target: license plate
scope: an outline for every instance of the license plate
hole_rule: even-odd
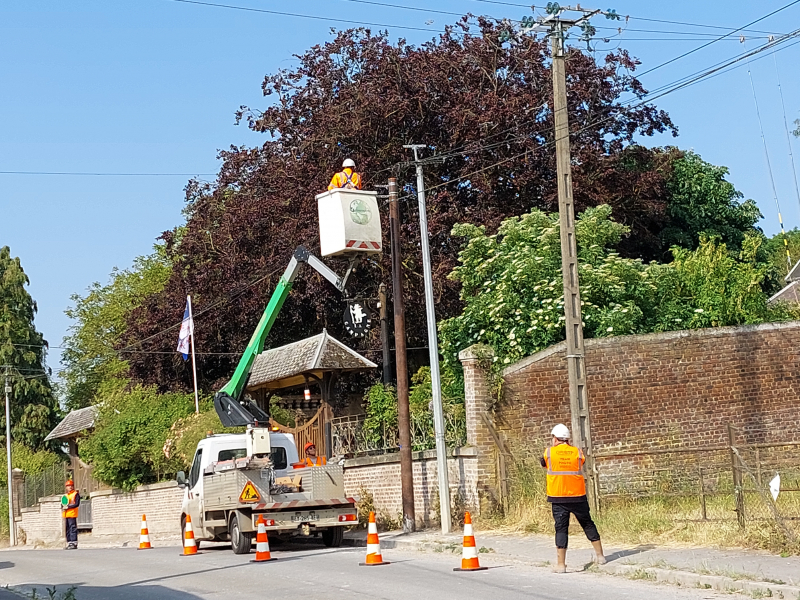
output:
[[[296,513],[292,516],[292,522],[305,522],[318,521],[320,517],[316,512],[312,511],[308,512]]]

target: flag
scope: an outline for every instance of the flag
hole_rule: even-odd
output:
[[[190,315],[188,300],[185,310],[179,336],[177,351],[182,353],[184,360],[188,360],[188,357],[190,349],[190,338],[193,334],[193,320]]]

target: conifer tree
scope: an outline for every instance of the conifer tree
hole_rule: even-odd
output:
[[[58,405],[49,380],[50,372],[45,363],[47,344],[41,333],[35,329],[34,318],[38,307],[26,288],[30,282],[21,265],[19,258],[12,258],[9,247],[0,247],[0,377],[8,376],[12,389],[10,397],[11,409],[12,439],[33,448],[41,447],[45,437],[58,421]],[[5,440],[5,412],[0,415],[0,439]]]

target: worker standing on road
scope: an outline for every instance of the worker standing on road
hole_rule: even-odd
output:
[[[66,549],[77,549],[78,545],[77,535],[78,531],[77,526],[77,521],[80,503],[80,497],[79,492],[74,489],[74,483],[71,479],[65,482],[66,495],[65,496],[66,502],[62,501],[64,508],[62,512],[65,520],[67,546]]]
[[[333,190],[338,188],[353,189],[362,189],[362,184],[360,175],[355,172],[355,162],[349,158],[342,163],[343,170],[334,175],[328,187],[328,190]]]
[[[606,564],[599,533],[590,515],[590,508],[587,500],[585,479],[581,469],[586,461],[582,450],[569,444],[570,434],[569,430],[564,424],[558,424],[553,428],[551,446],[545,452],[541,462],[542,466],[547,468],[547,500],[551,503],[555,526],[555,538],[557,550],[557,564],[553,572],[566,573],[566,555],[568,544],[568,534],[570,515],[574,514],[595,551],[597,564]]]
[[[323,466],[327,464],[325,456],[317,456],[316,447],[312,442],[307,442],[304,447],[304,451],[306,456],[304,461],[306,466]]]

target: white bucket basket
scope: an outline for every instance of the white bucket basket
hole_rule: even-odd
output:
[[[373,254],[382,252],[382,233],[376,192],[344,189],[336,189],[316,196],[318,204],[321,254],[324,257],[352,254]]]

